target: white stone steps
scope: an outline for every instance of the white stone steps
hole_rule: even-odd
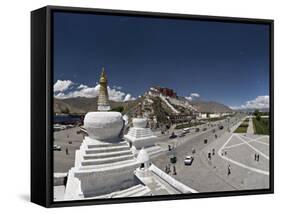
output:
[[[107,164],[93,165],[85,166],[81,166],[79,169],[79,173],[81,173],[86,172],[84,173],[94,172],[110,170],[118,168],[121,168],[133,165],[136,165],[136,161],[133,157],[133,159],[123,161],[119,161]]]
[[[114,157],[101,158],[97,159],[87,160],[83,160],[81,163],[82,167],[83,166],[93,165],[106,164],[114,162],[129,160],[134,158],[134,155],[132,154],[128,154],[130,155],[125,155]]]
[[[88,149],[84,152],[87,154],[92,154],[103,153],[108,152],[121,151],[128,150],[130,149],[129,145],[125,144],[127,145],[117,146],[104,147],[98,148],[94,148]]]
[[[131,128],[125,137],[127,139],[134,139],[139,140],[148,139],[152,138],[151,139],[157,138],[156,137],[153,133],[149,128],[143,128],[145,129],[138,128],[132,127],[134,128]]]
[[[147,187],[144,188],[140,191],[136,193],[135,193],[132,195],[128,197],[134,197],[147,196],[151,196],[151,192],[152,193],[150,189]]]
[[[87,154],[82,157],[86,160],[97,159],[101,158],[114,157],[124,155],[128,155],[133,153],[129,150],[125,150],[123,151],[117,151],[104,153],[88,154]]]
[[[125,191],[120,192],[120,193],[113,196],[115,198],[127,197],[131,197],[144,196],[142,195],[146,194],[150,192],[150,189],[149,188],[144,186],[140,184],[138,185],[128,189]]]
[[[160,146],[153,146],[145,149],[147,153],[148,153],[150,157],[159,153],[160,153],[164,151]]]
[[[140,138],[145,138],[152,137],[152,135],[150,134],[137,134],[132,136],[135,136],[133,137]]]
[[[143,130],[137,131],[131,130],[133,131],[129,131],[127,135],[134,136],[153,136],[153,133],[149,130]]]
[[[149,128],[138,128],[134,127],[134,129],[130,129],[129,132],[134,133],[142,132],[143,133],[152,133],[151,129]]]
[[[136,185],[126,189],[118,191],[118,192],[110,194],[114,197],[118,196],[122,195],[120,194],[125,195],[139,189],[139,188],[143,185],[139,184],[137,185]]]
[[[141,185],[143,184],[140,184],[133,186],[127,189],[122,190],[108,194],[95,197],[89,198],[86,199],[91,199],[108,198],[112,198],[129,197],[146,196],[151,196],[151,191],[148,187]]]
[[[111,147],[118,147],[128,145],[128,143],[126,142],[122,142],[120,143],[96,143],[92,144],[90,143],[86,146],[90,149],[92,148],[96,148]]]

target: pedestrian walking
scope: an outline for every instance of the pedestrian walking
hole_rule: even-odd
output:
[[[167,174],[167,165],[165,165],[164,170]]]
[[[208,155],[208,159],[211,160],[211,152],[209,152]]]
[[[228,165],[228,171],[227,175],[229,176],[231,173],[231,167],[232,166]]]
[[[69,153],[68,148],[67,147],[65,151],[67,156]]]
[[[176,175],[177,174],[176,170],[176,166],[174,164],[173,167],[173,175]]]
[[[215,154],[215,149],[213,147],[212,152],[213,157]]]
[[[170,171],[171,173],[170,164],[167,164],[167,172],[169,175]]]
[[[255,153],[254,158],[255,162],[257,159],[257,154]]]
[[[194,153],[196,152],[194,148],[192,148],[192,154],[196,154]]]
[[[259,154],[257,154],[257,162],[259,162]]]
[[[227,151],[224,152],[225,156],[227,155]]]

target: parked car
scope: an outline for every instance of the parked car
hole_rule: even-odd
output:
[[[199,132],[200,130],[201,129],[197,128],[196,127],[195,132]]]
[[[187,155],[184,160],[184,164],[187,165],[191,165],[194,159],[193,156]]]
[[[225,128],[221,125],[219,127],[219,129],[223,130],[221,129]]]
[[[183,131],[180,135],[179,133],[179,137],[184,137],[185,135],[185,133]]]
[[[53,147],[53,150],[61,151],[61,146],[55,144]]]
[[[184,128],[183,131],[185,133],[190,133],[190,128]]]
[[[176,133],[175,135],[174,133],[174,131],[169,138],[169,139],[173,139],[177,137]]]
[[[206,131],[207,129],[205,126],[202,131]]]

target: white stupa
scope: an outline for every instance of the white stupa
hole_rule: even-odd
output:
[[[143,148],[147,148],[153,146],[157,138],[153,133],[150,128],[146,127],[148,122],[146,118],[134,118],[132,119],[133,127],[130,128],[129,131],[124,137],[128,142],[132,143],[134,147],[138,150],[142,149]]]
[[[138,117],[132,119],[132,121],[133,127],[130,128],[128,132],[124,137],[126,141],[132,144],[132,151],[133,149],[135,155],[137,155],[139,151],[143,148],[144,148],[149,155],[155,155],[160,153],[164,151],[160,146],[154,144],[157,142],[157,135],[156,137],[148,126],[148,122],[147,118],[143,117],[142,116],[142,104],[140,103],[139,102]]]
[[[88,112],[84,119],[84,126],[88,134],[83,141],[79,150],[76,151],[75,160],[75,166],[69,171],[64,198],[66,200],[75,200],[84,198],[88,198],[110,193],[115,191],[119,191],[136,185],[136,180],[134,175],[134,171],[139,165],[130,147],[129,143],[120,139],[120,133],[123,129],[124,123],[121,113],[117,112],[108,112],[104,109],[111,109],[108,105],[107,95],[107,85],[99,89],[102,97],[99,101],[98,105],[101,105],[100,112]],[[101,78],[105,77],[104,70]]]

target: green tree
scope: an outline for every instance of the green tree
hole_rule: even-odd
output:
[[[257,117],[259,114],[260,116],[260,112],[257,108],[257,110],[255,110],[253,114]]]
[[[124,107],[122,106],[117,106],[119,107],[112,108],[111,111],[113,111],[122,113],[124,111]]]
[[[69,108],[67,107],[65,107],[65,108],[61,110],[61,113],[65,114],[69,114],[70,112]]]
[[[254,111],[254,114],[257,120],[260,121],[261,119],[261,113],[258,109]]]

